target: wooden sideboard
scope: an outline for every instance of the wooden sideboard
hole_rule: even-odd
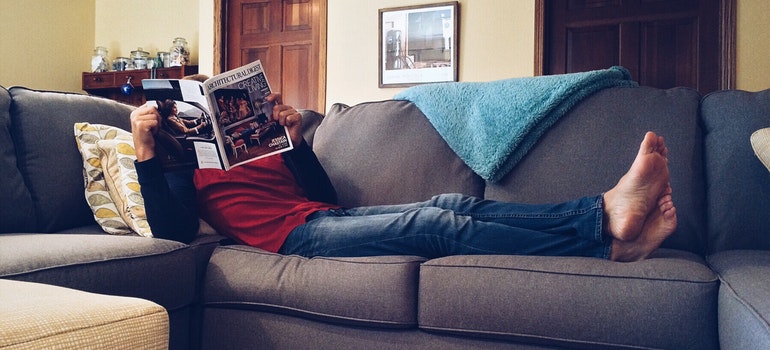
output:
[[[96,73],[82,72],[82,89],[90,94],[104,97],[124,103],[136,106],[142,105],[146,102],[141,83],[142,79],[150,79],[153,71],[149,69],[141,69],[137,70],[113,71]],[[180,79],[188,75],[197,74],[198,70],[198,66],[176,66],[178,67],[162,68],[156,69],[155,78],[160,79]],[[122,94],[121,87],[129,81],[129,78],[134,89],[130,95]]]

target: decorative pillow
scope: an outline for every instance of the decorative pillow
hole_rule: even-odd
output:
[[[94,214],[94,218],[104,231],[113,234],[125,234],[136,233],[143,236],[153,237],[147,222],[140,190],[134,165],[135,155],[131,133],[115,127],[105,125],[84,123],[76,123],[74,127],[76,140],[83,159],[85,190],[86,199]]]
[[[762,163],[770,170],[770,128],[766,128],[755,131],[751,136],[750,139],[752,147],[755,153]]]
[[[120,216],[134,232],[146,237],[153,237],[146,217],[143,199],[140,190],[137,173],[134,164],[136,156],[132,140],[113,139],[111,140],[100,140],[96,142],[97,146],[101,151],[101,162],[104,172],[104,178],[113,201],[118,209]]]

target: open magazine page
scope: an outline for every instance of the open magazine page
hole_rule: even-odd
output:
[[[223,142],[220,146],[221,153],[226,155],[225,159],[226,167],[236,166],[255,159],[272,155],[294,149],[287,129],[271,119],[274,103],[268,103],[265,98],[272,92],[264,72],[261,62],[258,60],[252,63],[216,76],[204,82],[204,93],[208,98],[212,114]]]
[[[195,168],[209,168],[222,169],[227,167],[221,160],[216,131],[201,83],[193,80],[159,79],[144,79],[143,84],[143,89],[149,105],[155,105],[162,116],[161,127],[156,136],[156,152],[166,170],[175,170]]]

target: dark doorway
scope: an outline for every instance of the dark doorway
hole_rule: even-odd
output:
[[[679,86],[692,87],[703,93],[734,87],[735,53],[735,25],[734,0],[536,0],[536,75],[568,73],[607,68],[614,65],[624,66],[631,72],[633,79],[643,85],[664,88]]]

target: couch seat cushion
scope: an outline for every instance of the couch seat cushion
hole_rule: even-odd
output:
[[[616,348],[633,347],[679,349],[714,349],[718,348],[716,309],[718,279],[699,257],[683,251],[667,250],[658,252],[651,259],[634,263],[621,263],[589,258],[509,256],[454,256],[428,261],[420,268],[419,323],[424,330],[552,346],[596,348],[609,347]]]
[[[260,311],[291,315],[341,324],[376,327],[399,328],[416,327],[418,270],[423,258],[403,256],[355,258],[308,258],[275,254],[247,246],[233,245],[216,248],[211,258],[206,276],[203,299],[205,308],[222,308]]]
[[[709,256],[708,261],[712,267],[719,275],[722,282],[719,293],[719,325],[720,343],[723,349],[770,349],[770,251],[755,251],[743,250],[739,251],[725,251]]]
[[[196,274],[195,251],[192,247],[178,242],[134,236],[117,236],[104,234],[96,226],[92,226],[93,234],[12,234],[0,235],[0,278],[51,284],[96,293],[137,297],[153,301],[172,311],[190,305],[194,297]]]

